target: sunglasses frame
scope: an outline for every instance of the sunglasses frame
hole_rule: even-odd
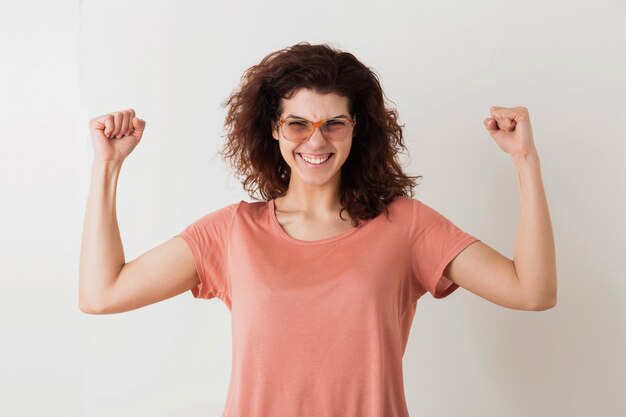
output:
[[[283,133],[283,137],[287,140],[291,142],[297,143],[301,143],[307,141],[312,136],[315,131],[315,129],[320,128],[321,133],[326,138],[323,131],[321,131],[321,127],[327,122],[331,120],[346,120],[351,123],[351,133],[356,125],[356,120],[351,118],[339,117],[335,117],[323,120],[317,121],[311,121],[307,119],[301,118],[296,118],[290,117],[286,119],[280,118],[278,122],[278,129],[281,130],[284,122],[288,120],[300,121],[308,123],[313,126],[313,128],[310,135],[306,138],[301,141],[295,141],[288,139]],[[344,138],[341,139],[346,139],[349,135]]]

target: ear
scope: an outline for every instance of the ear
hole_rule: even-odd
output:
[[[273,122],[272,124],[272,135],[275,140],[279,140],[278,132]]]

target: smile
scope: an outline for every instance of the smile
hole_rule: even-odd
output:
[[[318,166],[325,165],[326,162],[334,155],[333,153],[327,154],[323,156],[318,156],[316,157],[304,154],[305,155],[298,153],[296,154],[309,166]]]

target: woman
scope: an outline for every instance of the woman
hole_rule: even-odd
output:
[[[402,359],[418,299],[428,291],[434,298],[444,298],[460,286],[500,306],[523,310],[543,310],[556,305],[555,253],[549,216],[527,109],[494,107],[484,125],[497,144],[513,158],[519,179],[521,208],[514,262],[456,226],[440,213],[412,197],[417,177],[406,176],[397,160],[398,151],[405,149],[396,111],[385,108],[384,95],[376,75],[351,54],[323,45],[298,44],[270,54],[244,74],[240,88],[226,101],[228,133],[223,155],[230,160],[250,195],[260,194],[262,201],[235,203],[204,215],[168,241],[126,264],[115,216],[115,186],[122,162],[143,136],[145,123],[130,109],[94,118],[91,123],[95,154],[92,183],[85,221],[80,269],[80,310],[94,314],[111,314],[135,309],[190,290],[195,298],[220,298],[232,312],[233,366],[224,416],[407,416],[402,377]]]

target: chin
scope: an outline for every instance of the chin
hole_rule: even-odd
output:
[[[339,171],[335,172],[317,173],[310,173],[302,172],[302,170],[296,171],[292,170],[292,175],[296,174],[300,182],[311,185],[324,185],[332,181],[336,176],[340,175]]]

